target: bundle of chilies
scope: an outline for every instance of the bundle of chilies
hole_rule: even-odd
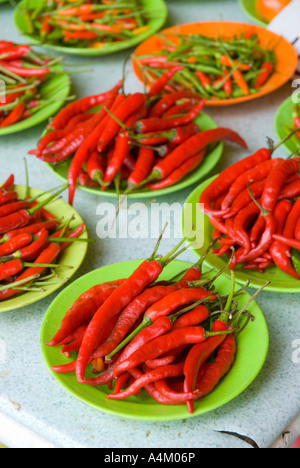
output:
[[[43,96],[42,91],[42,87],[49,78],[53,76],[53,71],[54,60],[45,57],[38,53],[33,51],[29,45],[20,45],[7,41],[2,40],[0,43],[0,78],[6,89],[1,89],[0,100],[0,128],[4,128],[24,120],[28,118],[41,109],[47,102]]]
[[[134,58],[143,72],[148,82],[151,82],[164,74],[165,70],[177,66],[181,67],[171,81],[170,86],[177,90],[184,88],[189,89],[203,98],[210,100],[220,100],[233,99],[258,93],[271,77],[276,68],[276,56],[273,49],[261,45],[258,36],[250,26],[248,31],[239,37],[210,37],[199,34],[165,34],[157,40],[162,42],[161,48],[156,52],[146,55],[135,56]]]
[[[142,262],[129,277],[96,285],[79,296],[65,314],[56,333],[46,345],[61,348],[61,353],[70,358],[75,352],[76,358],[65,364],[53,366],[52,371],[62,374],[75,374],[79,383],[94,386],[107,385],[110,391],[106,398],[118,400],[138,395],[143,388],[157,403],[168,405],[187,405],[188,411],[193,414],[195,402],[212,391],[231,368],[234,362],[237,348],[237,336],[248,323],[249,317],[247,309],[254,296],[240,309],[236,300],[238,296],[243,295],[244,289],[236,290],[234,272],[228,294],[224,297],[216,291],[214,283],[224,270],[211,277],[211,272],[203,272],[202,265],[205,255],[194,265],[170,280],[161,280],[165,267],[181,254],[180,245],[164,257],[156,255],[157,248],[150,258]]]
[[[59,256],[74,242],[88,241],[80,237],[86,227],[82,223],[75,229],[70,226],[72,219],[66,221],[58,220],[48,209],[47,205],[66,189],[66,185],[50,195],[43,193],[34,197],[26,196],[22,199],[14,189],[14,177],[12,174],[0,188],[0,301],[4,301],[18,294],[30,291],[43,291],[43,287],[59,280],[59,268],[64,268],[59,263]],[[42,196],[43,200],[39,201]]]
[[[29,152],[43,161],[55,165],[70,160],[68,172],[69,194],[69,204],[73,204],[76,187],[78,182],[83,185],[99,187],[104,190],[111,186],[120,189],[120,179],[124,186],[124,194],[128,194],[138,189],[147,188],[154,191],[173,185],[200,166],[209,147],[217,142],[228,140],[247,148],[245,141],[235,132],[227,128],[216,128],[202,131],[196,121],[206,102],[190,91],[168,92],[168,82],[179,69],[176,67],[166,72],[146,93],[135,92],[127,95],[122,91],[122,80],[110,91],[98,95],[82,98],[64,107],[53,119],[49,126],[48,131],[41,139],[36,149]],[[96,106],[100,106],[100,110],[95,110]]]
[[[200,207],[207,215],[213,228],[213,238],[220,237],[219,247],[212,250],[215,256],[230,255],[230,249],[235,248],[235,254],[231,262],[230,268],[240,267],[244,270],[255,270],[262,273],[271,266],[275,266],[288,275],[300,280],[300,273],[296,268],[293,256],[293,249],[300,250],[300,183],[299,168],[300,160],[297,156],[286,159],[273,157],[274,151],[267,148],[262,148],[252,155],[236,163],[225,170],[208,185],[199,198]]]
[[[40,38],[42,42],[69,47],[100,49],[107,44],[117,43],[132,39],[148,31],[150,15],[143,7],[141,0],[107,1],[75,1],[56,1],[40,2],[38,7],[35,5],[27,7],[24,13],[26,17],[28,33]]]

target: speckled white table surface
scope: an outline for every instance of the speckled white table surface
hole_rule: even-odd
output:
[[[264,367],[254,382],[240,395],[228,404],[204,416],[173,422],[140,422],[127,420],[101,413],[76,400],[56,384],[45,367],[40,353],[39,342],[40,327],[44,314],[58,292],[35,304],[22,309],[0,314],[0,341],[6,357],[0,361],[0,441],[10,448],[33,447],[88,448],[249,448],[247,443],[217,431],[230,431],[245,435],[255,440],[259,447],[266,448],[280,445],[278,438],[296,417],[299,412],[300,364],[292,360],[295,341],[300,339],[299,312],[299,294],[278,294],[266,292],[259,296],[258,302],[266,317],[270,338],[270,348]],[[269,96],[251,103],[228,108],[206,110],[220,126],[230,126],[246,138],[251,152],[265,144],[267,136],[275,138],[273,125],[274,115],[278,107],[292,92],[291,82]],[[168,0],[169,25],[198,21],[219,19],[250,22],[241,9],[237,0],[185,0]],[[82,96],[106,89],[121,77],[123,61],[130,51],[93,60],[68,56],[65,62],[78,65],[89,70],[84,73],[72,75],[73,89],[77,96]],[[76,278],[96,268],[124,260],[145,258],[149,253],[149,240],[97,239],[96,243],[90,246],[84,263],[78,272]],[[1,179],[8,173],[14,173],[19,184],[24,182],[23,159],[29,150],[34,148],[44,128],[43,124],[25,132],[0,138]],[[103,199],[80,192],[76,197],[75,207],[84,218],[91,236],[96,238],[97,206]],[[35,157],[27,157],[31,184],[40,189],[49,189],[57,185],[57,179]],[[22,38],[15,30],[12,19],[13,8],[6,4],[0,6],[0,22],[1,38],[21,42]],[[215,172],[246,155],[238,149],[227,145],[222,160]],[[184,203],[194,186],[173,195],[165,197],[159,201]],[[291,433],[287,435],[287,444],[292,443],[298,435],[299,426],[298,422],[291,424]],[[126,82],[128,88],[135,89],[139,86],[130,72]],[[177,239],[163,240],[162,249],[168,250],[177,243]],[[181,259],[194,262],[194,256],[188,251]]]

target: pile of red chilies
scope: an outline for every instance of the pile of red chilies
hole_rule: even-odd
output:
[[[4,128],[17,123],[28,118],[44,106],[45,102],[40,94],[40,87],[53,72],[50,60],[46,59],[32,50],[30,46],[26,45],[18,45],[11,42],[2,40],[0,43],[0,79],[5,85],[5,90],[1,90],[0,111],[0,128]]]
[[[4,301],[18,294],[30,291],[42,291],[44,286],[50,283],[50,278],[55,277],[56,273],[46,275],[49,271],[56,272],[60,266],[55,263],[64,250],[79,237],[85,229],[83,224],[74,230],[70,229],[71,220],[64,223],[55,218],[47,208],[46,205],[66,189],[66,185],[38,203],[39,196],[20,198],[14,188],[14,177],[12,174],[0,188],[0,301]]]
[[[213,238],[221,237],[220,247],[213,251],[216,256],[230,255],[230,249],[235,248],[235,254],[231,263],[232,270],[240,265],[243,270],[255,270],[259,272],[264,272],[266,268],[276,265],[281,271],[299,280],[300,274],[296,271],[291,252],[291,248],[300,249],[300,183],[299,168],[300,160],[297,156],[286,159],[273,157],[273,150],[262,148],[252,155],[236,163],[225,170],[202,192],[199,201],[203,210],[209,218],[214,229]]]
[[[151,190],[157,190],[173,185],[199,166],[203,160],[208,146],[217,142],[227,140],[239,144],[246,149],[246,143],[237,133],[227,128],[218,128],[202,132],[195,120],[202,110],[206,102],[187,90],[176,92],[168,92],[168,84],[173,75],[179,70],[177,66],[164,74],[146,94],[140,93],[124,94],[121,81],[111,90],[105,93],[80,99],[61,110],[49,125],[49,130],[39,142],[37,149],[29,151],[43,161],[55,165],[70,159],[68,172],[69,194],[69,202],[72,206],[77,184],[100,187],[103,191],[113,184],[118,188],[120,179],[125,183],[125,195],[144,186]],[[101,106],[99,111],[93,110],[97,106]]]
[[[254,296],[239,311],[235,295],[243,295],[244,289],[236,290],[234,273],[232,273],[231,287],[228,296],[221,296],[215,291],[214,283],[223,271],[217,273],[212,277],[210,272],[203,273],[202,266],[205,256],[195,265],[168,281],[159,280],[165,267],[182,252],[178,246],[164,257],[156,255],[157,248],[151,257],[143,262],[129,277],[96,285],[79,296],[64,316],[57,331],[47,345],[54,347],[61,347],[61,353],[70,358],[75,351],[77,357],[69,363],[51,367],[53,371],[62,374],[75,373],[78,382],[92,386],[108,385],[111,391],[107,398],[117,400],[135,396],[143,389],[157,402],[166,405],[187,405],[188,411],[193,414],[195,402],[212,391],[232,366],[236,352],[236,337],[250,320],[247,309]]]

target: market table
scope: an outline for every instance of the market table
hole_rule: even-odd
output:
[[[8,447],[113,448],[245,448],[251,447],[245,442],[219,431],[229,431],[247,436],[254,440],[260,448],[290,446],[299,434],[299,393],[300,383],[299,360],[293,358],[296,344],[300,338],[299,314],[299,295],[264,292],[258,297],[257,301],[265,315],[269,330],[270,342],[269,352],[264,367],[254,382],[240,395],[224,406],[202,416],[173,422],[145,422],[122,419],[98,411],[75,399],[58,386],[49,374],[42,360],[39,343],[40,326],[45,312],[59,291],[39,302],[21,309],[0,314],[0,441]],[[94,269],[117,262],[146,257],[155,239],[97,239],[96,229],[99,218],[96,210],[101,201],[115,203],[115,200],[103,199],[79,191],[76,195],[75,209],[84,217],[90,236],[97,241],[89,246],[87,257],[74,279]],[[275,113],[279,106],[294,90],[289,83],[271,95],[246,104],[225,108],[211,108],[206,111],[220,126],[229,126],[240,133],[248,142],[250,152],[265,144],[267,136],[275,139],[273,123]],[[96,93],[107,88],[108,83],[115,83],[121,76],[123,63],[130,50],[96,59],[87,59],[68,56],[66,62],[74,72],[72,76],[73,89],[77,96]],[[170,25],[207,20],[228,20],[250,22],[235,0],[188,0],[184,2],[177,0],[167,1]],[[1,173],[14,173],[19,184],[24,182],[24,168],[23,159],[29,150],[34,148],[44,128],[43,124],[27,131],[0,138]],[[31,186],[46,190],[58,184],[56,178],[43,164],[32,156],[27,157]],[[0,6],[1,37],[18,42],[23,40],[15,30],[12,20],[13,9],[8,3]],[[215,173],[244,156],[244,151],[226,144],[225,152]],[[195,186],[155,201],[183,204]],[[180,238],[179,219],[174,219],[174,235],[162,242],[162,249],[171,250]],[[139,85],[131,72],[127,76],[126,89],[136,89]],[[196,258],[188,250],[181,259],[194,262]]]

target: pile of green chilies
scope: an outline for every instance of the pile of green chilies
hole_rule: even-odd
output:
[[[36,6],[31,8],[27,7],[24,13],[26,15],[27,27],[27,33],[39,38],[41,42],[68,47],[101,49],[104,45],[129,40],[145,32],[149,29],[149,12],[145,11],[141,0],[132,0],[90,1],[92,2],[80,1],[51,0],[37,2]]]
[[[14,175],[10,175],[6,181],[0,186],[0,302],[3,302],[17,295],[33,291],[43,292],[45,286],[60,283],[58,268],[62,267],[59,263],[59,256],[74,242],[88,242],[90,240],[80,237],[86,228],[83,223],[74,229],[71,225],[73,218],[65,222],[58,220],[49,210],[47,205],[66,189],[66,185],[50,195],[44,192],[37,196],[31,197],[27,185],[24,199],[20,197],[14,186]],[[38,200],[43,197],[42,201]]]
[[[235,360],[237,348],[237,337],[253,317],[247,310],[251,302],[265,286],[258,291],[240,309],[237,298],[243,295],[246,287],[237,290],[233,272],[228,295],[222,296],[216,289],[215,281],[225,270],[212,273],[203,271],[202,265],[208,250],[198,263],[173,278],[162,281],[160,279],[165,267],[181,254],[183,241],[165,256],[157,256],[159,242],[150,258],[142,262],[129,277],[96,285],[80,295],[65,314],[55,334],[46,345],[61,348],[61,353],[70,358],[74,352],[77,357],[65,364],[51,367],[54,372],[62,374],[76,373],[77,382],[92,386],[109,385],[108,399],[121,400],[138,395],[142,390],[148,393],[157,403],[165,405],[186,405],[190,415],[196,410],[196,402],[212,391],[230,370]]]
[[[189,89],[207,100],[222,100],[246,96],[257,93],[266,83],[276,68],[276,56],[273,49],[265,49],[260,45],[258,35],[253,33],[228,39],[208,37],[201,35],[176,34],[176,41],[172,40],[166,33],[159,36],[164,41],[161,50],[152,54],[134,57],[143,71],[147,82],[156,79],[164,73],[166,69],[176,66],[183,66],[182,70],[178,71],[169,86],[177,90],[184,88]]]
[[[2,40],[0,43],[0,78],[2,85],[0,93],[0,129],[5,128],[22,121],[32,116],[50,102],[44,99],[42,88],[48,80],[59,73],[55,67],[57,59],[46,57],[32,50],[30,46],[21,44],[22,45],[15,44],[9,41]]]

